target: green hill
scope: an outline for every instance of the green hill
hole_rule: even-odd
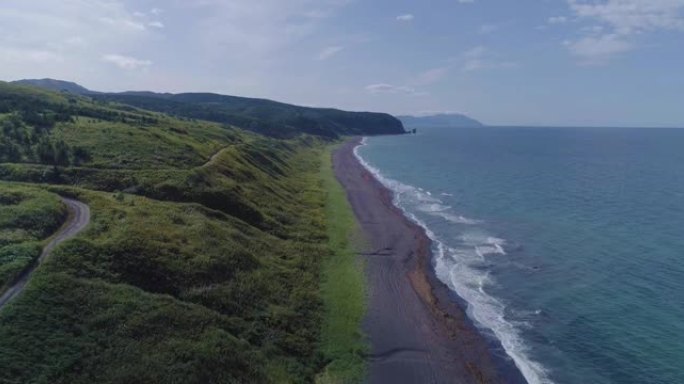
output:
[[[327,193],[320,175],[330,142],[322,136],[300,134],[279,140],[215,122],[184,119],[89,97],[0,83],[0,224],[0,239],[23,253],[0,246],[0,286],[36,257],[36,251],[65,212],[56,195],[75,197],[91,206],[92,222],[79,237],[62,245],[35,273],[25,292],[0,314],[0,382],[101,383],[259,383],[312,382],[321,374],[344,381],[357,377],[362,367],[335,363],[346,356],[357,365],[364,345],[359,330],[347,338],[354,347],[344,350],[326,347],[321,334],[331,299],[321,291],[322,269],[337,251],[329,246],[328,229],[336,220],[326,215]],[[28,218],[26,222],[6,219],[19,213]],[[38,215],[47,219],[39,225],[30,220]],[[325,275],[336,276],[334,269]]]
[[[333,109],[301,107],[269,100],[230,96],[208,93],[191,93],[173,94],[146,92],[102,93],[90,91],[76,84],[54,80],[21,80],[20,84],[56,90],[65,90],[78,95],[86,95],[100,101],[119,103],[184,118],[196,119],[237,126],[247,130],[278,138],[290,138],[302,133],[333,138],[343,135],[403,134],[404,130],[401,121],[387,114],[366,112],[350,112]]]
[[[12,84],[19,85],[33,86],[58,92],[67,92],[78,95],[82,95],[95,93],[73,82],[44,78],[46,79],[27,79],[11,82]]]

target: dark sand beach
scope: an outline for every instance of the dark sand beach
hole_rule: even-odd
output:
[[[450,291],[435,275],[431,259],[431,242],[422,228],[406,218],[402,211],[392,204],[392,192],[383,186],[356,158],[352,150],[361,143],[359,137],[346,142],[332,155],[335,174],[345,189],[358,221],[368,240],[369,248],[361,254],[365,261],[369,293],[369,306],[364,329],[370,340],[369,383],[506,383],[519,381],[509,369],[502,369],[501,359],[495,357],[486,339],[477,330],[451,295]]]

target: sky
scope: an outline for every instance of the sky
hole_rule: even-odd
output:
[[[271,99],[303,105],[386,112],[394,114],[464,113],[492,125],[632,126],[684,126],[684,0],[134,0],[0,0],[0,79],[53,78],[73,81],[98,91],[148,90],[170,92],[204,91]]]

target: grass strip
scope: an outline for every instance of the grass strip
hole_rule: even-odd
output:
[[[323,154],[321,165],[321,179],[326,195],[326,215],[328,243],[332,255],[323,262],[321,291],[325,308],[321,342],[323,355],[329,363],[324,371],[318,378],[317,383],[357,383],[363,381],[366,369],[365,356],[368,350],[367,340],[361,330],[361,324],[366,311],[367,301],[363,265],[354,246],[358,241],[359,228],[345,192],[335,176],[332,165],[331,154],[336,147],[331,146]]]

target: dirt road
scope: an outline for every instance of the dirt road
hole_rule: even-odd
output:
[[[49,242],[44,248],[40,256],[28,269],[24,271],[10,288],[0,296],[0,311],[9,303],[21,293],[29,281],[33,273],[51,253],[53,249],[63,242],[75,236],[83,230],[90,223],[90,210],[87,205],[78,201],[65,198],[61,199],[67,207],[69,212],[69,216],[67,220],[59,230],[54,234]]]

